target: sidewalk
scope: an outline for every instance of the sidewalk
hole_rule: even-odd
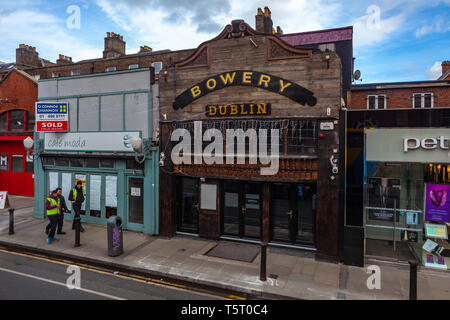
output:
[[[268,278],[266,282],[259,281],[259,254],[252,263],[211,257],[204,255],[218,242],[187,236],[177,236],[170,239],[124,230],[124,254],[118,257],[107,256],[106,228],[92,225],[83,225],[87,232],[81,233],[81,247],[74,248],[74,232],[71,228],[71,221],[65,221],[64,230],[68,234],[60,236],[60,240],[50,245],[46,243],[45,227],[47,220],[34,218],[32,214],[33,207],[16,210],[14,235],[8,235],[8,210],[0,210],[0,246],[21,248],[74,260],[79,260],[120,269],[202,285],[219,288],[263,298],[324,299],[409,299],[409,268],[399,266],[379,265],[381,272],[381,290],[369,290],[365,284],[370,274],[365,273],[367,268],[361,268],[317,261],[309,253],[298,250],[268,247],[267,274],[277,275],[276,279]],[[418,299],[450,299],[450,273],[426,270],[422,268],[418,274]]]

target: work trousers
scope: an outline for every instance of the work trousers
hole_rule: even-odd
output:
[[[50,238],[54,238],[59,218],[58,215],[49,215],[48,217],[50,221],[50,228],[48,236]]]

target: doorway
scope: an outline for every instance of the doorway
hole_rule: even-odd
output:
[[[194,178],[184,178],[184,177],[179,180],[180,184],[178,186],[179,193],[177,192],[180,196],[179,197],[177,209],[177,231],[189,233],[198,234],[199,232],[199,224],[198,226],[199,218],[199,180]]]
[[[222,226],[223,234],[242,238],[261,239],[261,183],[247,182],[224,181],[224,204],[222,216]]]
[[[127,219],[126,223],[127,229],[137,231],[144,231],[144,179],[141,177],[127,176],[127,201],[126,201],[128,208],[127,213],[128,211]]]
[[[316,188],[316,184],[299,184],[273,183],[271,189],[271,240],[293,244],[301,244],[314,245],[315,241],[315,220],[316,196],[317,192]]]

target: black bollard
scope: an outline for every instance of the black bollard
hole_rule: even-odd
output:
[[[417,300],[417,270],[418,262],[415,260],[411,260],[409,261],[410,267],[410,279],[409,296],[409,300]]]
[[[80,245],[80,237],[81,223],[81,219],[80,217],[76,217],[74,218],[75,222],[75,247],[79,247]]]
[[[10,208],[9,211],[9,235],[15,234],[14,233],[14,208]]]
[[[262,281],[266,281],[266,272],[267,254],[267,244],[261,244],[261,254],[260,273],[260,280]]]

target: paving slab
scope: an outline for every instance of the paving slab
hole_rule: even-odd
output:
[[[382,281],[380,290],[368,290],[366,282],[370,275],[366,272],[368,265],[362,268],[314,260],[314,253],[294,249],[268,247],[267,281],[263,282],[259,280],[259,271],[260,255],[252,263],[206,256],[205,253],[218,243],[214,241],[181,235],[171,238],[153,236],[131,231],[124,231],[124,253],[117,257],[109,257],[107,249],[107,230],[103,227],[84,224],[86,231],[81,234],[81,247],[74,248],[74,234],[70,222],[66,222],[64,229],[68,234],[59,236],[60,240],[47,245],[44,230],[47,220],[34,218],[32,207],[23,207],[17,217],[14,235],[8,235],[8,230],[3,228],[5,221],[5,212],[0,212],[0,245],[31,250],[35,252],[91,263],[147,274],[156,277],[161,277],[223,289],[257,297],[268,298],[333,300],[338,299],[409,299],[409,271],[407,267],[385,264],[380,265]],[[425,268],[419,268],[418,279],[418,299],[450,299],[450,272],[433,272]],[[270,274],[278,275],[277,279],[269,278]]]

